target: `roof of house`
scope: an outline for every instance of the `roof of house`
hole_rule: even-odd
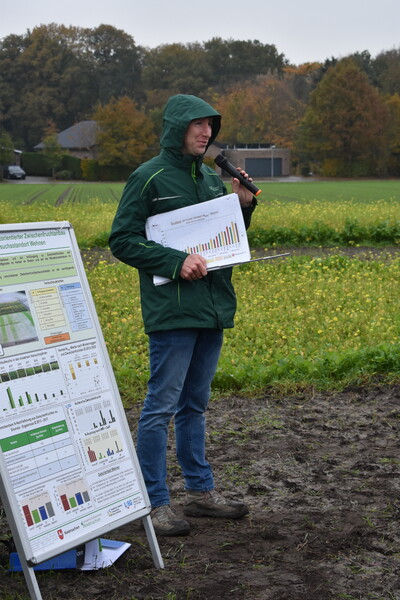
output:
[[[74,149],[88,149],[95,146],[98,128],[97,121],[89,120],[79,122],[63,131],[57,134],[57,141],[63,148],[71,150]],[[44,148],[44,143],[42,142],[34,146],[34,150],[40,150]]]

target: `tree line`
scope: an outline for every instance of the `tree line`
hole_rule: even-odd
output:
[[[332,176],[400,176],[400,48],[382,52],[374,58],[366,51],[340,59],[332,58],[324,62],[293,65],[271,44],[263,44],[256,40],[244,41],[216,38],[200,43],[162,45],[152,49],[138,46],[130,35],[110,25],[102,25],[93,29],[50,24],[37,27],[23,35],[10,35],[0,40],[0,139],[10,139],[15,148],[30,152],[35,145],[61,131],[82,120],[93,119],[99,123],[99,163],[105,165],[124,164],[133,168],[158,150],[157,138],[161,128],[162,107],[169,96],[176,93],[198,94],[216,107],[224,116],[219,140],[227,143],[268,143],[291,148],[295,169],[299,172],[313,171]]]

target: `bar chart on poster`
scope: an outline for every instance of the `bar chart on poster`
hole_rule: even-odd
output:
[[[2,368],[0,376],[0,411],[2,417],[10,416],[10,412],[23,410],[24,406],[28,408],[52,402],[57,398],[66,396],[66,384],[60,380],[59,372],[60,368],[56,352],[46,351],[39,354],[28,354],[15,360],[10,359]]]
[[[96,340],[93,339],[88,341],[64,346],[59,352],[60,364],[70,397],[77,398],[85,396],[89,393],[95,393],[107,387],[107,379],[103,361]]]
[[[69,224],[39,223],[35,224],[0,226],[0,449],[1,491],[5,496],[28,562],[35,564],[85,542],[117,526],[149,512],[148,501],[122,404],[116,385],[72,228]]]

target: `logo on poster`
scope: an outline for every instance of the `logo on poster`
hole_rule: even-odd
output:
[[[64,533],[62,529],[58,529],[60,530],[57,530],[57,532],[59,539],[63,540],[64,538]]]
[[[122,506],[120,503],[119,505],[111,508],[107,510],[107,515],[110,517],[114,516],[121,513],[121,510]]]

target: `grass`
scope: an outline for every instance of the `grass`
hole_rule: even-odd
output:
[[[262,190],[262,194],[258,197],[265,201],[272,199],[289,202],[293,201],[296,202],[300,201],[306,203],[315,199],[320,199],[329,202],[353,201],[371,204],[383,199],[400,200],[399,180],[395,179],[393,180],[337,180],[323,181],[315,180],[300,183],[294,182],[268,182],[260,183],[259,186]]]
[[[20,206],[39,206],[43,204],[49,206],[73,203],[77,204],[90,202],[95,199],[104,204],[117,202],[121,195],[123,187],[122,183],[44,183],[40,184],[24,184],[22,185],[4,184],[0,186],[0,200],[11,204],[15,207]]]
[[[387,243],[396,244],[400,242],[400,187],[398,181],[338,182],[331,182],[264,184],[261,199],[254,215],[249,235],[250,244],[256,246],[289,244],[294,245],[354,245],[362,242],[372,245]]]
[[[238,299],[238,309],[235,329],[225,331],[225,342],[213,388],[215,394],[237,391],[248,394],[260,393],[267,386],[282,389],[310,386],[326,387],[341,386],[354,381],[365,381],[378,374],[397,379],[400,372],[400,315],[398,309],[400,286],[400,256],[378,260],[348,259],[339,255],[324,259],[307,257],[286,259],[235,268],[233,277]],[[298,183],[262,183],[263,192],[249,232],[250,239],[255,245],[269,247],[297,242],[303,245],[321,245],[333,243],[335,234],[345,245],[357,245],[366,235],[369,245],[397,244],[400,239],[400,187],[397,181],[331,181]],[[113,265],[103,261],[87,272],[101,325],[117,380],[126,403],[141,399],[145,391],[148,373],[147,340],[142,327],[137,271],[119,263]],[[54,221],[69,221],[73,226],[81,248],[105,245],[123,184],[78,184],[10,185],[0,185],[0,217],[3,223]]]
[[[107,247],[109,233],[118,202],[123,190],[123,184],[118,183],[96,184],[53,184],[0,185],[0,223],[19,223],[49,221],[68,221],[73,226],[80,248]]]
[[[249,231],[249,241],[252,246],[297,245],[315,245],[398,244],[400,240],[400,187],[398,181],[369,180],[365,181],[320,181],[301,183],[261,183],[262,194]],[[123,183],[52,183],[16,185],[4,184],[0,186],[0,223],[11,223],[45,221],[67,221],[72,223],[80,248],[106,247],[112,222],[123,187]]]
[[[397,377],[400,371],[400,315],[398,309],[398,299],[400,291],[400,258],[385,262],[350,259],[340,256],[325,259],[291,258],[278,262],[237,267],[234,272],[234,282],[238,298],[238,307],[235,328],[225,332],[225,342],[213,386],[215,394],[237,391],[247,394],[260,393],[266,386],[292,388],[315,386],[322,388],[340,386],[348,382],[366,380],[377,374],[384,374],[389,377]],[[138,278],[135,270],[121,264],[108,264],[103,262],[89,273],[89,280],[111,360],[122,392],[128,403],[143,397],[147,379],[147,338],[143,332],[140,312]]]

